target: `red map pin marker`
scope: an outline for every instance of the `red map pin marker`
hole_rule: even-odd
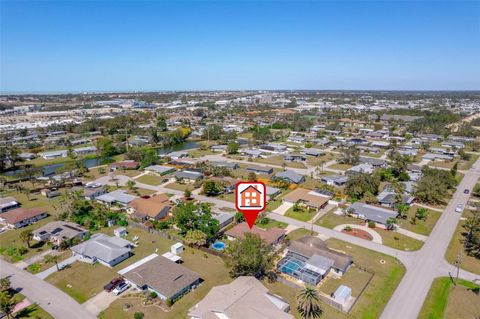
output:
[[[241,212],[244,216],[250,229],[252,228],[257,218],[259,213],[266,209],[266,185],[262,182],[239,182],[236,184],[235,195],[235,203],[237,211]]]

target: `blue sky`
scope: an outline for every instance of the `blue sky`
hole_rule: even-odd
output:
[[[83,91],[249,89],[322,89],[469,90],[480,89],[480,1],[371,1],[216,1],[50,1],[0,0],[0,91]]]

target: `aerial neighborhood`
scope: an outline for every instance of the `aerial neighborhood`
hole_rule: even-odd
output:
[[[387,316],[408,284],[424,294],[414,307],[425,318],[429,318],[436,287],[450,276],[464,292],[465,308],[453,303],[447,306],[466,316],[478,310],[478,297],[465,292],[477,287],[473,280],[480,276],[480,185],[477,180],[480,175],[480,100],[477,95],[466,93],[457,95],[421,93],[416,95],[382,92],[263,91],[174,92],[170,93],[121,93],[54,95],[6,95],[0,97],[0,263],[1,273],[0,316],[23,318],[21,313],[34,313],[36,318],[59,318],[56,307],[26,294],[45,282],[79,318],[181,318],[200,319],[225,318],[392,318]],[[252,229],[236,207],[235,186],[241,181],[262,182],[266,185],[266,208],[257,218]],[[16,278],[21,275],[32,286],[23,292]],[[243,197],[254,201],[259,190],[252,187]]]

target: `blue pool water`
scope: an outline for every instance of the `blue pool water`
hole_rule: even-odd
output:
[[[225,243],[221,242],[215,242],[212,246],[212,248],[219,251],[223,251],[225,248]]]
[[[284,264],[281,268],[281,272],[288,274],[291,274],[301,266],[301,265],[293,261],[288,261],[288,262]]]

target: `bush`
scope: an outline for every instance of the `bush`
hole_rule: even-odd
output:
[[[134,315],[134,319],[143,319],[144,317],[144,313],[140,312],[136,312]]]
[[[157,296],[158,296],[156,292],[152,291],[151,293],[150,291],[150,297],[153,299],[157,298]]]
[[[169,299],[166,299],[165,304],[169,307],[171,307],[173,304],[173,300],[171,298],[167,298]]]
[[[21,247],[18,249],[18,253],[21,255],[25,255],[24,254],[28,253],[28,249],[25,247]]]
[[[375,228],[376,224],[374,221],[369,221],[368,223],[368,227],[371,228]]]
[[[352,228],[349,226],[347,226],[343,229],[348,232],[352,231]]]

